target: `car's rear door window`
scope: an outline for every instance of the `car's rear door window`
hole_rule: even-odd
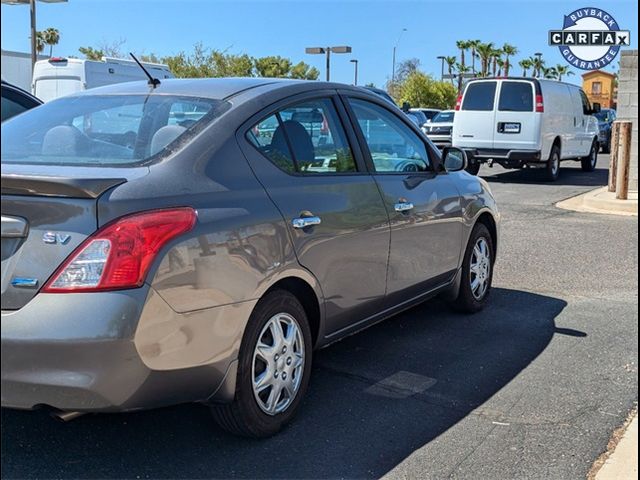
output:
[[[354,98],[349,98],[349,103],[353,110],[368,147],[375,172],[381,173],[422,172],[431,170],[431,163],[426,146],[419,136],[393,113],[386,109],[372,102]]]
[[[278,167],[289,173],[308,174],[324,174],[353,173],[357,172],[356,163],[345,133],[331,99],[327,98],[307,101],[284,108],[257,123],[247,133],[248,140]]]
[[[502,111],[525,112],[532,112],[534,108],[533,90],[531,82],[518,82],[506,81],[501,84],[498,110]]]
[[[477,111],[492,111],[494,107],[494,103],[496,90],[497,82],[493,81],[483,81],[479,82],[472,82],[468,84],[462,106],[462,110]]]

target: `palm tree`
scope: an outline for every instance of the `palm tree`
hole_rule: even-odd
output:
[[[534,68],[533,75],[536,78],[540,77],[542,74],[545,67],[545,60],[541,58],[543,57],[538,56],[532,57],[533,67]]]
[[[481,72],[480,76],[485,77],[489,74],[489,63],[495,49],[493,43],[481,43],[476,47],[476,51],[481,61]]]
[[[498,59],[500,59],[503,53],[502,49],[494,49],[492,53],[492,76],[496,76],[497,73]]]
[[[45,46],[44,35],[42,31],[38,31],[37,33],[36,31],[36,50],[38,54],[41,54],[44,50]]]
[[[558,73],[555,67],[549,67],[547,68],[543,66],[541,69],[541,73],[543,78],[548,79],[557,79],[558,77]]]
[[[470,40],[466,43],[468,43],[468,47],[471,51],[472,63],[472,72],[475,76],[476,72],[475,65],[477,47],[481,44],[481,40]]]
[[[459,40],[455,42],[457,47],[460,51],[460,65],[465,66],[466,66],[465,61],[465,52],[469,47],[469,41]]]
[[[497,64],[498,69],[497,70],[497,76],[500,77],[501,77],[503,73],[503,69],[507,68],[506,67],[506,60],[504,60],[501,58],[497,58],[496,62]]]
[[[454,82],[453,72],[456,64],[457,60],[455,56],[449,56],[445,57],[445,63],[447,64],[448,70],[452,85],[455,85]]]
[[[458,92],[460,93],[462,90],[463,83],[464,79],[464,75],[468,73],[471,69],[470,67],[461,63],[456,63],[456,67],[458,74]]]
[[[42,39],[44,43],[50,46],[50,50],[49,55],[51,58],[53,46],[58,44],[60,39],[60,34],[58,30],[50,27],[42,32]]]
[[[574,72],[570,70],[569,66],[559,64],[557,65],[556,65],[555,69],[558,75],[558,81],[562,81],[564,75],[569,76],[574,75]]]
[[[504,66],[505,76],[509,77],[510,67],[511,67],[510,60],[510,56],[514,56],[518,53],[518,49],[515,46],[505,43],[502,48],[502,50],[505,56],[505,64]]]
[[[529,59],[524,59],[519,62],[519,66],[523,69],[522,77],[527,77],[528,70],[533,67],[533,62]]]

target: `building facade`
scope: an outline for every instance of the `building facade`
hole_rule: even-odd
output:
[[[591,103],[599,103],[604,108],[616,108],[617,102],[616,75],[600,70],[590,71],[582,75],[583,79],[583,89],[587,95]]]

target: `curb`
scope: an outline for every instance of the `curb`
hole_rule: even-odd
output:
[[[556,203],[556,207],[567,210],[581,212],[633,216],[638,216],[638,192],[630,192],[629,196],[629,200],[619,200],[615,198],[615,193],[608,191],[607,187],[602,187],[591,191]]]
[[[637,412],[634,413],[629,421],[623,427],[614,449],[607,454],[606,458],[594,475],[592,474],[588,477],[597,480],[629,480],[638,478],[638,429]],[[614,432],[613,439],[616,437],[616,432]]]

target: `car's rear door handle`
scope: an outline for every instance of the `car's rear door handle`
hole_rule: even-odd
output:
[[[413,203],[405,201],[398,201],[400,202],[396,203],[394,207],[395,211],[399,212],[403,212],[408,211],[413,209],[414,207]]]
[[[293,228],[299,229],[303,229],[309,227],[321,224],[321,218],[317,216],[303,216],[305,217],[293,218],[292,223]]]

